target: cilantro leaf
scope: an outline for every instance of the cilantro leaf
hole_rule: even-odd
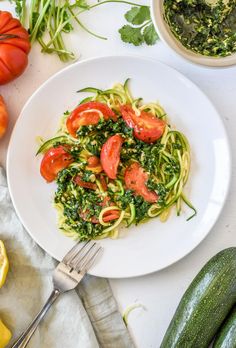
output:
[[[148,6],[143,6],[139,7],[132,7],[125,15],[126,20],[130,23],[134,25],[139,25],[144,23],[145,21],[150,20],[150,11]]]
[[[158,36],[155,29],[153,24],[149,24],[151,25],[146,26],[143,32],[144,40],[147,45],[154,45],[158,39]]]
[[[144,38],[141,31],[141,28],[135,28],[129,25],[124,25],[120,30],[119,28],[119,32],[121,36],[122,41],[133,44],[133,45],[137,46],[141,45],[144,41]]]
[[[144,43],[144,42],[148,45],[153,45],[157,42],[158,37],[151,19],[150,12],[150,6],[135,6],[131,7],[129,11],[126,12],[124,16],[126,20],[131,24],[128,25],[124,25],[119,31],[121,38],[124,42],[134,44],[132,45],[138,46]]]

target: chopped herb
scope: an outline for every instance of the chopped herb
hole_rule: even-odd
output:
[[[168,191],[163,183],[160,183],[152,179],[152,177],[151,176],[148,180],[147,185],[149,189],[155,191],[158,195],[158,205],[161,206],[165,206],[166,204],[166,197],[169,191]]]
[[[151,203],[146,202],[143,198],[143,197],[135,195],[133,191],[131,190],[126,190],[123,196],[118,197],[117,200],[119,200],[121,204],[122,209],[126,209],[129,205],[131,203],[133,203],[135,207],[136,215],[135,213],[135,218],[134,222],[137,224],[143,220],[147,218],[147,212],[151,205]]]
[[[181,43],[187,48],[195,52],[208,56],[219,56],[224,57],[236,52],[236,2],[220,0],[213,4],[203,0],[165,0],[164,3],[165,12],[164,16],[172,32]]]
[[[92,179],[92,176],[94,176],[93,172],[88,170],[85,170],[83,173],[82,180],[86,182],[94,181]]]
[[[66,168],[59,172],[57,180],[57,188],[54,200],[56,204],[60,203],[63,207],[63,214],[65,218],[64,226],[61,228],[68,229],[73,229],[77,233],[80,240],[85,240],[95,238],[102,234],[103,227],[99,224],[94,224],[90,218],[98,217],[102,207],[100,204],[103,200],[94,191],[85,189],[77,185],[73,182],[73,178],[81,172],[76,168],[70,167],[72,168]],[[89,171],[85,171],[84,174],[83,179],[89,181]]]

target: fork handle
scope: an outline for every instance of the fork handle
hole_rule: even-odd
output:
[[[52,305],[54,303],[61,293],[58,289],[54,289],[51,294],[41,311],[40,311],[32,322],[29,326],[21,335],[15,342],[11,347],[12,348],[25,348],[28,344],[39,324],[42,320]]]

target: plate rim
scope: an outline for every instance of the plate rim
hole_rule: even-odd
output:
[[[11,181],[9,180],[11,147],[13,142],[15,131],[17,126],[20,122],[25,109],[27,108],[31,101],[37,95],[38,91],[45,87],[49,82],[58,76],[75,67],[95,61],[115,59],[131,59],[138,60],[142,62],[150,62],[161,65],[173,72],[183,80],[196,89],[206,99],[213,109],[218,119],[226,145],[226,149],[228,156],[228,179],[225,184],[225,193],[220,207],[215,215],[214,220],[209,225],[206,232],[201,240],[194,243],[189,251],[180,257],[178,256],[166,265],[154,270],[153,269],[148,272],[137,272],[133,275],[115,276],[117,275],[97,274],[91,269],[88,274],[99,277],[104,277],[112,279],[124,279],[138,277],[158,272],[171,266],[187,256],[202,243],[212,230],[219,218],[225,205],[226,200],[228,196],[230,185],[232,178],[232,151],[227,131],[225,125],[219,112],[210,98],[197,84],[173,67],[154,58],[148,57],[141,55],[127,54],[105,55],[84,59],[71,64],[60,70],[51,76],[39,86],[27,100],[22,109],[14,125],[10,138],[7,151],[6,164],[6,168],[8,187],[11,199],[18,218],[25,229],[35,243],[53,258],[59,261],[56,256],[48,251],[37,238],[26,226],[22,217],[18,211],[17,205],[15,202]]]

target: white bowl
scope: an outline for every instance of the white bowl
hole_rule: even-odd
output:
[[[211,57],[202,55],[194,52],[184,47],[181,42],[177,39],[175,37],[172,33],[169,26],[166,22],[163,15],[164,11],[163,0],[151,0],[151,13],[153,22],[156,30],[160,38],[164,42],[173,50],[178,54],[184,58],[196,64],[212,67],[224,67],[231,66],[236,64],[236,53],[226,57]]]
[[[7,162],[8,183],[13,203],[22,222],[35,241],[54,258],[61,260],[75,242],[59,232],[55,210],[52,203],[56,187],[55,183],[46,185],[39,172],[41,158],[35,155],[38,149],[36,137],[40,135],[45,139],[51,138],[58,126],[58,120],[65,110],[71,110],[77,105],[79,100],[87,97],[87,92],[80,95],[75,92],[87,86],[93,86],[103,89],[107,88],[116,82],[121,82],[130,77],[130,87],[133,95],[143,97],[145,101],[159,100],[170,117],[171,123],[187,136],[191,145],[192,162],[190,178],[185,192],[198,210],[197,217],[186,222],[189,212],[187,208],[183,207],[183,214],[177,218],[174,208],[167,222],[163,223],[158,219],[153,219],[146,223],[123,230],[119,238],[115,240],[108,238],[98,241],[104,248],[103,255],[99,262],[90,270],[90,274],[108,278],[123,278],[144,275],[165,268],[188,254],[205,238],[216,221],[224,205],[230,183],[231,169],[231,156],[226,132],[220,116],[205,95],[189,80],[173,69],[154,60],[128,56],[110,56],[80,61],[69,66],[49,79],[31,96],[18,119],[9,144]]]

